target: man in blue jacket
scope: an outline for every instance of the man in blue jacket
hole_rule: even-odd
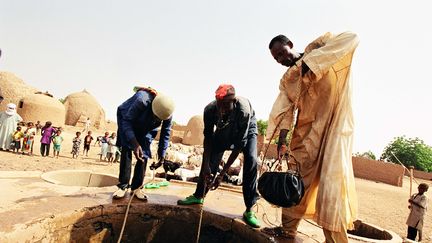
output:
[[[121,147],[121,154],[118,190],[113,194],[113,198],[123,198],[129,186],[139,200],[147,200],[147,196],[143,192],[142,188],[148,159],[152,157],[150,147],[151,143],[156,136],[160,125],[161,127],[158,149],[159,166],[163,162],[168,145],[171,131],[172,121],[172,114],[174,110],[174,102],[168,97],[150,88],[134,87],[135,94],[118,107],[117,111],[118,137],[116,145]],[[131,185],[129,185],[131,172],[132,152],[137,160],[134,170],[134,174]]]
[[[242,189],[246,210],[243,214],[243,218],[250,226],[258,228],[260,224],[253,211],[251,210],[258,198],[257,187],[257,123],[254,111],[249,101],[245,98],[235,96],[235,90],[233,86],[228,84],[221,84],[216,91],[216,100],[207,105],[204,110],[204,147],[203,160],[199,178],[195,193],[187,198],[178,201],[178,204],[182,205],[203,204],[205,196],[209,189],[215,190],[221,182],[224,175],[238,156],[241,151],[244,156],[243,175],[243,182]],[[217,174],[223,155],[227,149],[232,151],[225,165],[218,175]]]

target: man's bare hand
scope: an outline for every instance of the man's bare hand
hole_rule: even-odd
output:
[[[210,190],[216,190],[218,188],[222,181],[224,175],[222,174],[218,174],[220,175],[217,175],[215,179],[213,181],[212,185],[210,185]]]
[[[288,150],[286,145],[285,144],[281,144],[283,145],[278,146],[278,158],[280,159],[284,158],[282,157],[287,153],[287,149]]]
[[[143,161],[144,159],[143,151],[140,145],[139,145],[135,147],[134,150],[134,154],[137,160]]]
[[[206,181],[210,179],[209,178],[211,177],[211,171],[209,166],[208,165],[204,165],[203,163],[202,171],[204,178]]]

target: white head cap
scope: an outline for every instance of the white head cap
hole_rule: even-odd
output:
[[[12,103],[8,103],[10,104],[7,104],[7,107],[6,111],[5,111],[7,115],[14,115],[16,112],[16,105]]]
[[[154,99],[152,103],[152,110],[155,115],[161,120],[165,120],[169,119],[174,111],[175,107],[173,100],[169,97],[161,93],[158,93]]]

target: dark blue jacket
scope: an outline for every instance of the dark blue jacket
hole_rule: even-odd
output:
[[[130,149],[134,149],[133,145],[131,142],[133,138],[136,138],[138,142],[142,147],[145,158],[151,158],[151,152],[150,147],[151,143],[157,134],[159,126],[162,124],[158,149],[158,155],[160,159],[164,157],[168,146],[171,130],[172,122],[172,118],[162,121],[155,116],[152,111],[152,103],[155,97],[154,95],[147,91],[142,90],[137,92],[130,98],[120,105],[117,110],[118,136],[116,145],[129,148]]]

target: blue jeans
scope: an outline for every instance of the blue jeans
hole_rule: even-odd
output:
[[[248,211],[254,205],[259,197],[257,190],[257,140],[256,133],[248,136],[247,144],[242,151],[244,156],[243,173],[243,182],[242,187],[244,202]],[[216,174],[218,172],[218,168],[223,156],[225,149],[220,149],[216,147],[212,149],[212,153],[210,156],[210,169],[212,174]],[[207,194],[208,190],[206,183],[204,179],[203,170],[201,166],[200,174],[195,193],[194,192],[195,197],[202,198]]]

